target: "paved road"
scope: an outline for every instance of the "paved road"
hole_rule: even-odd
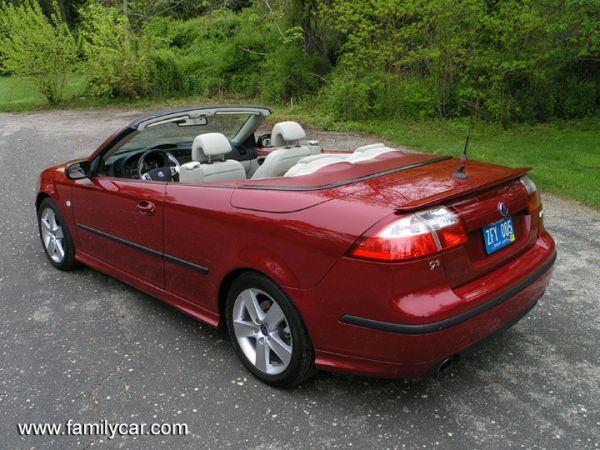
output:
[[[599,448],[600,430],[600,212],[545,195],[546,223],[558,242],[559,256],[554,278],[545,297],[526,319],[494,340],[490,345],[437,377],[414,382],[390,381],[322,373],[305,385],[290,391],[276,391],[252,379],[238,362],[224,334],[210,329],[145,295],[89,268],[66,274],[53,269],[46,260],[38,240],[32,204],[37,174],[49,165],[90,153],[111,130],[125,123],[132,114],[114,110],[42,113],[26,115],[0,115],[0,384],[0,448],[149,448],[247,447],[254,448],[388,448]],[[115,437],[19,437],[15,424],[22,422],[63,422],[68,419],[84,422],[187,422],[191,434],[185,437]],[[325,142],[363,143],[365,136],[321,134]]]

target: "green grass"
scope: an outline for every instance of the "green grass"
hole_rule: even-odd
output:
[[[86,85],[84,76],[77,74],[72,74],[68,78],[65,88],[64,100],[57,105],[50,105],[42,94],[37,90],[35,80],[27,77],[0,76],[0,112],[11,112],[15,113],[31,111],[37,111],[53,109],[95,108],[116,107],[143,109],[156,109],[189,105],[233,103],[260,103],[260,101],[243,98],[224,97],[210,98],[200,96],[181,98],[142,98],[134,100],[125,98],[98,97],[85,95]]]
[[[85,78],[79,74],[73,74],[68,77],[65,87],[64,99],[59,105],[50,105],[36,87],[36,83],[34,79],[26,77],[16,77],[0,76],[0,112],[20,112],[46,110],[54,108],[59,109],[86,108],[121,107],[149,108],[166,105],[170,101],[163,99],[149,99],[145,98],[133,101],[129,99],[88,96],[85,93],[86,87]],[[185,104],[185,99],[171,101],[171,102]]]
[[[469,147],[469,158],[497,163],[515,167],[533,167],[531,175],[541,190],[576,199],[588,205],[600,208],[600,117],[568,121],[555,121],[548,123],[532,125],[519,125],[506,130],[495,124],[477,121]],[[294,119],[310,125],[330,130],[365,132],[418,150],[458,156],[462,151],[469,124],[469,120],[429,121],[394,121],[368,120],[357,122],[336,122],[326,115],[316,112],[313,100],[294,105],[272,105],[275,114],[272,120]],[[66,100],[58,106],[63,108],[120,106],[134,108],[149,108],[156,109],[194,104],[235,103],[263,103],[255,99],[224,98],[208,99],[200,97],[176,99],[148,99],[132,100],[88,97],[82,95],[85,89],[84,81],[81,76],[72,75],[66,88]],[[50,107],[42,96],[36,90],[34,80],[11,77],[0,77],[0,111],[20,112],[30,110],[46,109]]]
[[[26,77],[16,77],[0,76],[0,112],[19,112],[49,108],[50,106],[45,98],[38,90],[34,79]],[[66,81],[64,97],[67,102],[77,101],[80,97],[85,88],[84,78],[79,75],[70,75]]]

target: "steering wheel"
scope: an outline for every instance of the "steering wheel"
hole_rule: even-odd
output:
[[[143,153],[138,160],[137,169],[137,174],[140,179],[156,181],[172,181],[178,177],[180,165],[177,159],[168,151],[159,149],[152,149]],[[163,166],[155,168],[146,172],[144,170],[146,159],[151,153],[159,153],[163,158]]]

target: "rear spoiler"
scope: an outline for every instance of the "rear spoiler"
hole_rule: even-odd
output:
[[[396,211],[402,213],[420,209],[461,197],[477,192],[489,189],[505,183],[519,178],[528,173],[531,169],[530,167],[507,169],[506,175],[500,177],[491,182],[488,180],[483,180],[479,183],[471,181],[457,186],[452,189],[429,196],[405,203],[396,207]],[[464,184],[469,184],[467,187]]]

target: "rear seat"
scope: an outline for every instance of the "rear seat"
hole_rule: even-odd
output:
[[[400,152],[399,150],[387,147],[382,144],[373,144],[372,146],[368,146],[362,147],[356,150],[349,156],[348,160],[354,162],[358,162],[372,160],[381,155],[385,153],[394,152]]]
[[[336,155],[323,154],[321,155],[315,155],[304,158],[286,172],[284,176],[286,177],[290,177],[306,175],[313,173],[327,166],[338,163],[345,163],[349,164],[344,157],[339,157]]]
[[[359,147],[355,149],[353,153],[361,153],[372,150],[372,149],[385,148],[385,144],[381,143],[373,143],[375,144],[371,144]]]
[[[301,159],[285,173],[284,177],[292,177],[306,175],[314,173],[327,166],[340,163],[354,164],[372,160],[383,154],[391,152],[402,152],[399,150],[387,147],[382,143],[377,143],[357,148],[354,152],[346,154],[333,154],[327,153],[309,156]]]

